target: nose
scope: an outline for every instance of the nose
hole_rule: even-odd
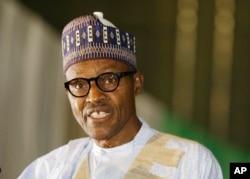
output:
[[[86,101],[89,102],[94,103],[98,103],[106,99],[106,95],[104,93],[106,92],[101,91],[97,85],[96,85],[95,81],[91,81],[90,83],[90,87],[89,92],[86,97]]]

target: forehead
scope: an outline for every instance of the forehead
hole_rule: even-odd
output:
[[[119,61],[110,59],[96,59],[92,60],[88,60],[79,62],[72,65],[67,70],[65,75],[67,80],[80,77],[87,78],[94,77],[106,72],[116,72],[127,71],[129,67],[128,66],[128,65]]]

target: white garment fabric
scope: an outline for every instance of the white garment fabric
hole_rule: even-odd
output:
[[[90,173],[91,179],[122,179],[125,175],[135,158],[146,143],[157,131],[149,127],[147,123],[141,118],[142,126],[140,130],[132,141],[120,146],[108,149],[101,148],[95,144],[91,138],[83,138],[70,141],[69,143],[37,159],[26,168],[18,178],[19,179],[63,179],[68,179],[72,178],[77,167],[83,157],[87,154],[89,159]],[[184,153],[177,168],[173,167],[163,166],[156,163],[152,166],[150,172],[163,178],[174,179],[223,179],[221,169],[217,161],[211,152],[203,146],[197,143],[191,143],[177,140],[173,138],[166,144],[166,148],[176,149],[184,151]]]

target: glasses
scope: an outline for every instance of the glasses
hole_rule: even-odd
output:
[[[85,78],[76,78],[64,83],[65,88],[75,97],[82,97],[86,96],[89,92],[91,86],[90,83],[91,81],[95,81],[96,84],[101,91],[106,92],[111,92],[115,90],[119,85],[120,79],[123,77],[136,73],[136,71],[128,71],[126,72],[110,72],[104,73],[96,77],[87,79]]]

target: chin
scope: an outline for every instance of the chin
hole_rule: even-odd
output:
[[[95,134],[91,133],[93,134],[89,134],[90,137],[96,140],[103,140],[107,139],[107,136],[105,135],[99,134]]]
[[[96,132],[90,132],[88,133],[89,137],[93,138],[95,140],[100,140],[98,141],[103,140],[108,140],[109,139],[109,135],[106,133],[98,132],[94,131]]]

